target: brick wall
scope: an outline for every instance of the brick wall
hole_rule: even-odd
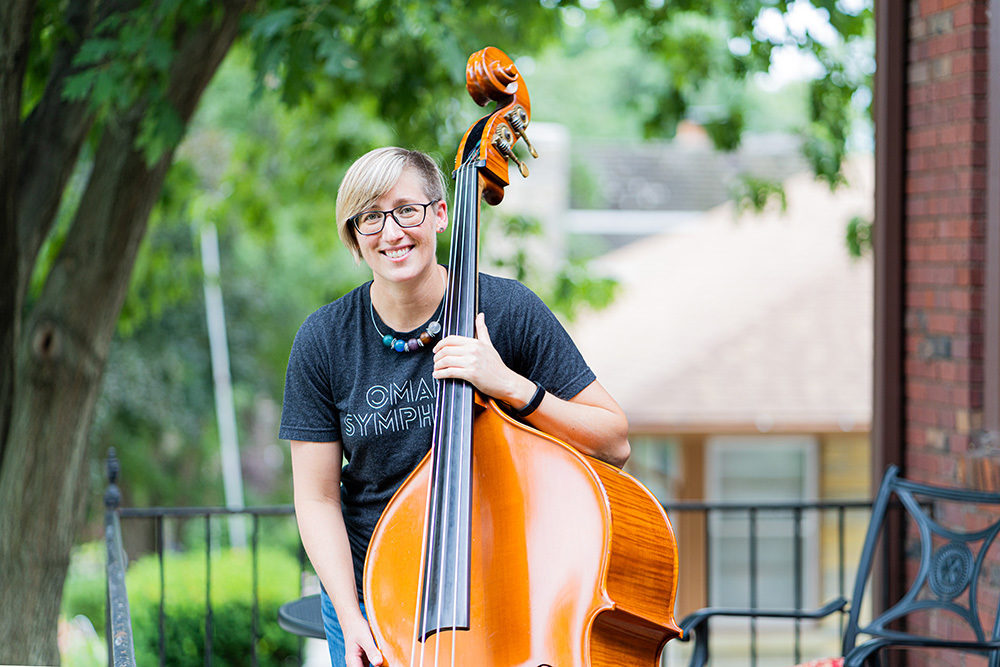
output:
[[[983,288],[984,284],[987,129],[988,20],[986,0],[914,0],[910,2],[908,70],[905,255],[905,467],[909,478],[956,486],[971,486],[970,463],[976,459],[972,437],[982,423],[983,391]],[[1000,575],[996,556],[987,568],[984,597],[995,604]],[[921,664],[981,664],[981,660],[950,655]],[[944,628],[948,620],[939,617],[922,621],[931,627]]]
[[[916,479],[960,484],[972,433],[981,423],[982,397],[982,352],[986,157],[987,65],[988,24],[985,0],[919,0],[911,2],[908,84],[908,131],[907,142],[905,342],[907,474]]]

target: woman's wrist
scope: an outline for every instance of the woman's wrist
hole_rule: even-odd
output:
[[[345,609],[341,609],[334,605],[337,615],[339,624],[345,629],[349,628],[368,627],[368,623],[361,611],[359,604],[357,603],[351,605],[347,605]]]
[[[503,400],[516,411],[520,411],[526,407],[534,396],[537,389],[537,384],[522,376],[517,375],[513,390],[510,396]]]

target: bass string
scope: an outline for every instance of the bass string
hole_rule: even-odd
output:
[[[433,490],[437,487],[442,449],[439,445],[441,440],[442,422],[442,394],[439,390],[439,383],[435,381],[435,412],[432,438],[430,478],[428,484],[428,491],[425,503],[424,522],[416,599],[413,617],[414,623],[411,641],[411,665],[417,652],[417,645],[421,631],[422,619],[426,617],[429,598],[424,594],[427,583],[427,570],[431,565],[427,558],[428,554],[433,548],[430,543],[434,537],[437,518],[437,507],[433,500],[435,495]],[[420,665],[424,666],[424,642],[420,642]],[[450,290],[446,290],[445,315],[447,311],[447,304],[450,297]]]
[[[446,420],[450,427],[444,435],[446,455],[445,465],[444,504],[446,514],[452,499],[451,490],[453,486],[451,466],[453,455],[455,432],[455,404],[457,393],[457,382],[453,380],[445,380],[445,391],[447,398],[445,404],[448,415]],[[453,242],[450,255],[451,283],[455,301],[449,304],[448,329],[444,335],[460,333],[459,327],[460,321],[459,317],[463,300],[463,260],[460,243]],[[437,615],[434,621],[435,626],[434,641],[434,663],[435,667],[440,663],[441,647],[441,613],[444,606],[444,582],[449,540],[453,538],[448,528],[454,524],[450,522],[444,526],[444,540],[440,546],[437,597]],[[459,172],[459,179],[456,196],[463,198],[456,204],[455,228],[452,234],[453,241],[461,240],[468,211],[468,194],[466,190],[465,168]]]
[[[416,605],[413,616],[414,622],[411,643],[411,663],[416,655],[418,640],[420,644],[420,666],[424,666],[424,653],[427,643],[419,640],[422,630],[423,622],[429,611],[429,597],[425,589],[428,584],[428,568],[432,567],[427,554],[437,548],[430,543],[436,537],[437,505],[434,501],[439,480],[439,474],[442,451],[443,400],[445,395],[440,390],[441,381],[435,381],[435,406],[434,427],[432,437],[432,454],[430,476],[425,506],[423,535],[417,588]],[[449,286],[446,290],[444,311],[442,319],[445,330],[443,336],[447,336],[450,329],[451,304],[454,293],[454,286]],[[462,192],[459,186],[456,192],[456,211],[461,207]]]
[[[476,191],[467,198],[465,204],[471,210],[466,210],[464,234],[464,251],[461,255],[461,261],[467,262],[468,266],[463,265],[465,306],[459,314],[469,318],[470,312],[474,323],[476,315],[475,301],[477,280],[476,254],[476,245],[478,237],[478,177],[471,179]],[[472,414],[465,411],[471,409],[471,401],[463,400],[459,406],[461,413],[458,423],[463,432],[459,442],[458,483],[456,502],[465,502],[467,497],[465,486],[466,481],[471,482],[470,476],[465,474],[467,464],[465,457],[467,451],[471,456],[471,432],[466,435],[463,430],[471,427]],[[472,530],[466,521],[459,521],[456,527],[455,551],[453,581],[453,587],[451,649],[451,665],[455,664],[457,633],[459,581],[461,577],[459,552],[463,543],[462,530]],[[468,335],[475,336],[474,325]],[[466,590],[466,602],[468,595],[472,593]],[[467,502],[471,502],[470,494]]]
[[[474,207],[477,199],[475,169],[465,169],[463,188],[465,195],[462,202],[461,221],[456,227],[456,233],[460,234],[456,248],[456,261],[455,280],[458,284],[456,296],[458,302],[454,309],[454,332],[464,335],[472,335],[473,331],[468,331],[468,321],[470,293],[474,285],[474,258],[470,253],[470,241],[475,234],[475,214]],[[465,414],[466,404],[463,394],[467,392],[462,382],[456,380],[449,383],[452,399],[448,405],[453,414],[457,408],[458,415],[452,414],[448,453],[449,473],[451,464],[455,461],[456,447],[459,456],[454,473],[458,478],[458,485],[449,474],[448,487],[452,492],[446,502],[453,500],[456,504],[463,500],[463,490],[461,484],[464,478],[463,472],[465,436],[464,429],[469,416]],[[462,541],[460,532],[464,523],[459,521],[454,524],[455,533],[450,535],[453,542],[452,592],[451,617],[451,662],[453,666],[456,649],[458,610],[459,553]],[[440,634],[436,646],[440,648]],[[456,513],[461,509],[456,506]],[[442,558],[442,569],[445,562]]]
[[[462,334],[461,317],[465,300],[466,276],[466,257],[462,242],[468,236],[469,209],[470,203],[467,188],[468,184],[467,171],[463,169],[461,191],[463,196],[456,220],[455,236],[457,242],[453,244],[452,255],[452,281],[455,286],[455,300],[451,308],[450,334]],[[447,405],[450,427],[445,437],[447,441],[446,477],[444,505],[447,509],[453,499],[454,483],[452,476],[456,431],[460,424],[455,418],[459,389],[459,383],[453,379],[446,383],[448,398]],[[435,666],[439,664],[440,658],[442,620],[445,586],[438,588],[438,612],[435,622],[437,631],[435,641]],[[449,549],[448,540],[454,540],[457,550],[458,540],[448,529],[456,525],[452,521],[445,527],[446,535],[445,543],[441,545],[439,581],[443,583],[446,575],[445,566]],[[452,628],[456,623],[454,604],[451,611]],[[453,580],[452,587],[457,593],[456,586],[457,582]],[[451,573],[454,577],[456,571],[453,566]],[[452,637],[452,646],[454,649],[454,631]]]
[[[440,584],[444,579],[445,551],[447,544],[430,544],[431,540],[437,539],[438,503],[431,500],[444,488],[452,487],[452,467],[455,427],[455,414],[456,402],[461,403],[458,417],[465,417],[465,402],[455,400],[460,392],[461,382],[444,380],[444,392],[439,391],[436,403],[437,415],[433,442],[437,445],[432,458],[432,475],[425,513],[425,531],[418,585],[418,608],[423,598],[423,614],[416,613],[411,650],[411,656],[416,654],[416,645],[423,628],[421,623],[429,611],[430,597],[425,589],[431,564],[426,558],[429,544],[439,555],[439,585],[431,593],[436,596],[437,610],[436,627],[440,629],[443,590]],[[463,275],[469,271],[465,261],[470,257],[470,245],[473,251],[477,236],[465,227],[472,225],[475,233],[476,216],[470,214],[478,198],[478,182],[474,168],[462,167],[457,172],[456,203],[456,229],[454,234],[460,242],[452,245],[450,263],[452,268],[445,306],[445,335],[460,333],[463,306],[467,306],[469,279]],[[452,628],[457,625],[458,568],[453,573]],[[435,639],[434,664],[440,664],[440,635]],[[423,640],[420,651],[420,665],[424,666],[426,645]],[[443,514],[447,515],[451,493],[445,495]],[[454,539],[456,563],[461,539]],[[452,664],[455,656],[455,632],[452,636]],[[445,423],[451,423],[452,429],[442,429]],[[464,448],[462,450],[460,464],[464,463]],[[464,487],[462,483],[459,492],[459,498]],[[471,256],[473,268],[475,257]]]

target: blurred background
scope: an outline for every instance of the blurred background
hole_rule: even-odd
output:
[[[102,501],[108,447],[117,448],[123,506],[270,506],[292,502],[288,444],[276,439],[287,355],[296,330],[309,313],[369,278],[337,239],[333,208],[340,177],[354,158],[376,146],[396,144],[427,151],[450,173],[460,135],[481,114],[464,91],[465,58],[490,43],[513,57],[532,95],[531,139],[541,153],[526,181],[514,174],[502,206],[484,212],[483,270],[522,279],[561,317],[597,374],[630,416],[633,456],[627,468],[663,501],[810,501],[866,497],[870,478],[872,279],[869,252],[873,197],[871,88],[875,49],[869,0],[766,2],[628,0],[429,2],[91,3],[40,1],[32,18],[21,105],[23,117],[74,136],[76,150],[49,156],[64,163],[27,259],[18,260],[26,340],[59,309],[104,358],[89,399],[70,405],[65,397],[28,396],[22,413],[44,421],[45,409],[62,411],[80,437],[61,451],[80,474],[63,495],[77,504],[53,515],[69,557],[58,632],[63,665],[103,663],[104,591]],[[302,556],[293,520],[283,517],[249,522],[181,520],[128,523],[129,591],[137,633],[155,630],[160,553],[167,552],[171,596],[204,596],[205,543],[218,550],[213,596],[239,595],[254,571],[272,588],[268,605],[298,597]],[[674,518],[689,583],[681,585],[677,616],[705,604],[747,604],[735,583],[748,575],[726,557],[746,546],[745,528]],[[775,526],[761,547],[766,604],[790,603],[788,530]],[[92,294],[121,293],[87,311],[73,261],[108,267]],[[809,604],[827,598],[837,574],[816,557],[807,576]],[[264,637],[280,665],[298,651],[297,641],[277,630]],[[818,553],[831,534],[821,518],[807,524],[807,548]],[[202,661],[197,623],[173,639]],[[225,547],[246,545],[250,532],[267,547],[255,560]],[[709,575],[723,583],[706,592],[697,582]],[[108,232],[75,241],[86,226]],[[120,228],[124,252],[114,252]]]

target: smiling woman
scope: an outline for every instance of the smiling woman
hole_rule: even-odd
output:
[[[382,664],[360,601],[365,555],[376,523],[395,492],[430,449],[437,379],[452,378],[467,381],[483,394],[507,404],[520,418],[588,454],[620,466],[628,458],[627,422],[618,405],[600,385],[564,329],[538,297],[516,281],[478,274],[479,304],[475,338],[451,335],[439,341],[441,308],[446,297],[448,270],[436,262],[437,235],[449,226],[442,173],[428,155],[399,148],[380,148],[361,157],[348,171],[338,191],[336,220],[341,239],[372,271],[373,279],[309,316],[293,342],[287,373],[280,436],[291,441],[295,506],[302,540],[323,586],[323,614],[333,665]]]
[[[423,180],[417,171],[407,168],[402,173],[394,186],[374,202],[375,209],[365,211],[352,217],[350,223],[354,228],[361,257],[374,272],[378,291],[399,292],[389,285],[401,285],[415,279],[431,283],[434,289],[426,291],[426,296],[435,303],[443,296],[444,284],[439,275],[443,275],[443,269],[435,264],[436,234],[443,232],[447,225],[447,204],[440,198],[432,198],[427,205]],[[396,328],[407,329],[408,322],[398,322]],[[375,299],[380,300],[391,297],[380,293]],[[396,215],[406,212],[405,223]],[[407,284],[406,292],[413,292]],[[387,209],[388,214],[376,209]]]

